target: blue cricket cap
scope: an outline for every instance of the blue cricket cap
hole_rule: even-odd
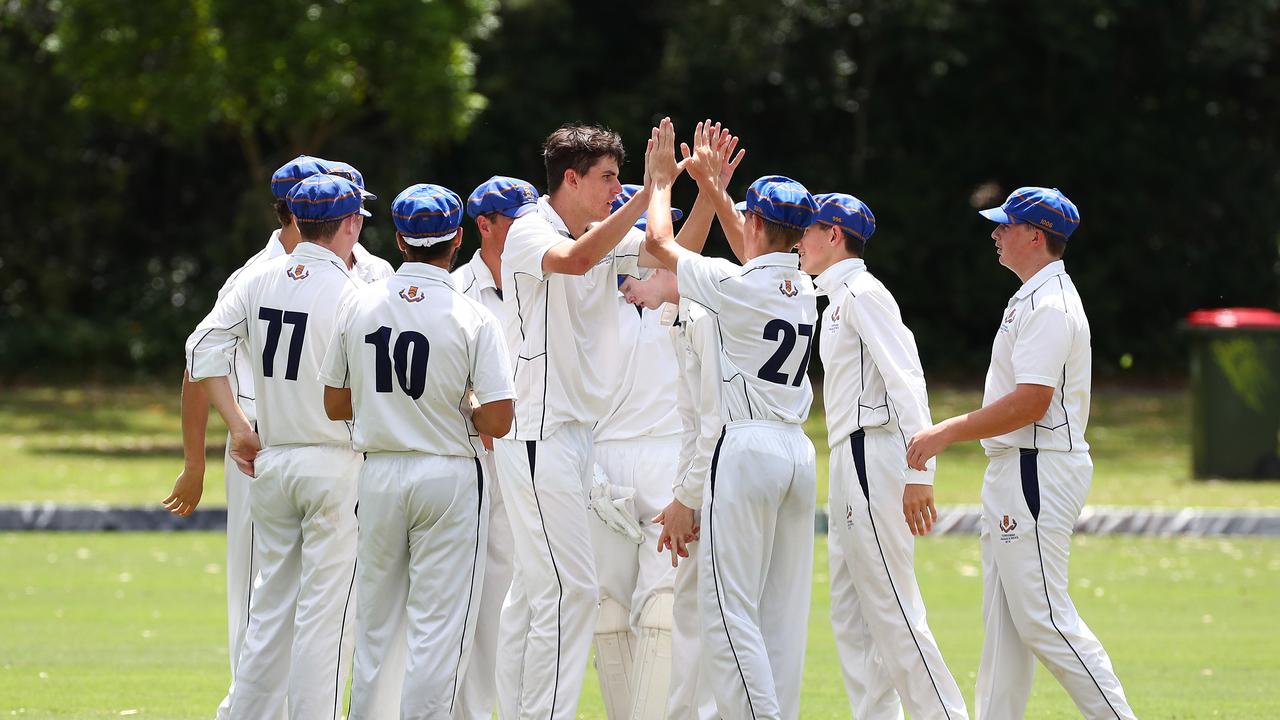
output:
[[[299,223],[318,223],[339,220],[357,214],[367,216],[371,215],[361,207],[362,201],[360,190],[355,184],[346,178],[327,174],[317,174],[299,181],[288,193],[286,200],[291,211]]]
[[[533,185],[523,180],[502,176],[493,176],[475,189],[466,201],[466,214],[473,219],[496,212],[508,217],[517,218],[534,211],[540,195]]]
[[[419,247],[427,247],[453,238],[460,226],[462,214],[462,201],[456,193],[439,185],[420,183],[406,188],[392,202],[392,216],[395,227],[408,244]]]
[[[994,222],[1004,224],[1029,223],[1058,237],[1065,241],[1078,226],[1080,219],[1078,208],[1056,188],[1048,188],[1029,186],[1020,188],[1012,192],[1001,207],[979,211],[982,216]]]
[[[282,166],[273,173],[271,184],[272,193],[277,198],[284,199],[297,183],[307,178],[327,172],[328,168],[327,162],[319,158],[305,155],[300,155]]]
[[[839,228],[865,243],[875,231],[875,218],[869,207],[859,199],[851,195],[842,193],[826,193],[813,196],[818,208],[813,221],[825,225]]]
[[[642,185],[630,184],[623,184],[621,192],[613,199],[611,212],[615,212],[628,202],[634,195],[642,189]],[[643,230],[647,228],[647,209],[635,224],[636,228]],[[684,212],[677,208],[672,207],[672,222],[679,221],[684,217]]]
[[[803,185],[796,181],[783,176],[767,176],[757,179],[748,189],[745,205],[745,211],[754,213],[773,223],[794,229],[802,230],[812,224],[817,207],[813,197]]]
[[[370,192],[366,189],[363,177],[359,170],[350,164],[342,161],[335,161],[323,160],[322,162],[326,164],[328,174],[344,177],[353,182],[360,190],[363,198],[367,200],[376,200],[377,196]]]

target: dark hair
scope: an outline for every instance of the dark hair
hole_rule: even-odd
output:
[[[1064,255],[1067,248],[1067,240],[1063,238],[1046,232],[1045,237],[1047,249],[1052,256],[1057,259],[1061,259]]]
[[[560,127],[548,136],[543,146],[543,157],[547,174],[548,192],[553,193],[561,186],[566,171],[572,169],[580,176],[585,175],[601,157],[612,157],[620,166],[625,158],[625,152],[619,134],[607,128],[594,125],[570,124]]]
[[[789,252],[800,240],[804,233],[803,229],[792,228],[767,220],[763,216],[756,214],[763,224],[765,239],[775,248],[779,248],[784,252]]]
[[[287,202],[284,198],[276,198],[274,205],[274,212],[282,227],[287,226],[290,222],[293,216]]]
[[[846,251],[855,257],[862,258],[864,253],[866,241],[858,238],[848,231],[841,229],[844,239],[844,244]]]
[[[299,222],[298,226],[300,234],[303,240],[310,241],[324,241],[331,240],[336,234],[342,224],[349,216],[325,222]]]
[[[426,247],[415,246],[406,242],[402,253],[407,261],[414,262],[431,263],[449,255],[454,251],[453,242],[456,234],[448,240],[436,243]]]

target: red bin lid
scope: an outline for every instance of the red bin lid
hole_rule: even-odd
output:
[[[1217,308],[1197,310],[1189,313],[1186,319],[1188,325],[1192,327],[1213,328],[1271,328],[1280,329],[1280,312],[1262,308]]]

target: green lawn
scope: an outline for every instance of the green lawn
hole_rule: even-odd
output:
[[[7,569],[0,608],[0,715],[34,718],[209,718],[227,682],[222,563],[225,542],[219,534],[23,534],[0,534],[0,564]],[[1143,718],[1259,718],[1280,716],[1280,671],[1273,642],[1280,636],[1280,540],[1233,540],[1085,537],[1077,539],[1073,561],[1073,594],[1085,618],[1107,646],[1136,712]],[[981,643],[979,558],[976,538],[938,537],[918,544],[918,566],[935,635],[970,704]],[[819,537],[804,692],[803,718],[848,718],[828,617],[824,539]],[[1027,718],[1077,718],[1078,714],[1049,674],[1040,668]],[[583,695],[580,717],[604,718],[595,679],[589,673]]]
[[[11,388],[0,391],[0,502],[53,501],[73,503],[156,504],[166,496],[181,465],[177,381],[170,387],[131,387],[119,389]],[[1280,507],[1280,482],[1191,481],[1187,397],[1182,391],[1131,392],[1100,389],[1095,395],[1088,436],[1093,447],[1096,470],[1090,502],[1098,505]],[[940,504],[977,503],[985,459],[976,442],[950,448],[940,459],[936,493]],[[207,464],[205,505],[224,503],[220,449],[224,429],[214,416],[208,438],[215,449]],[[936,420],[979,406],[979,393],[934,387],[931,396]],[[806,427],[819,451],[819,501],[826,501],[826,442],[820,400]]]

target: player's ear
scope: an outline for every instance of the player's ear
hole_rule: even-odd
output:
[[[464,233],[464,229],[460,226],[457,231],[453,240],[452,241],[452,247],[454,251],[457,251],[460,247]]]
[[[478,215],[476,218],[476,226],[483,236],[484,235],[492,231],[492,225],[489,220],[489,217],[485,215]]]
[[[397,247],[401,253],[407,253],[407,245],[404,241],[403,236],[400,232],[396,232],[395,236]]]
[[[567,168],[564,173],[563,180],[563,184],[575,188],[577,188],[579,178],[577,172],[572,168]]]

